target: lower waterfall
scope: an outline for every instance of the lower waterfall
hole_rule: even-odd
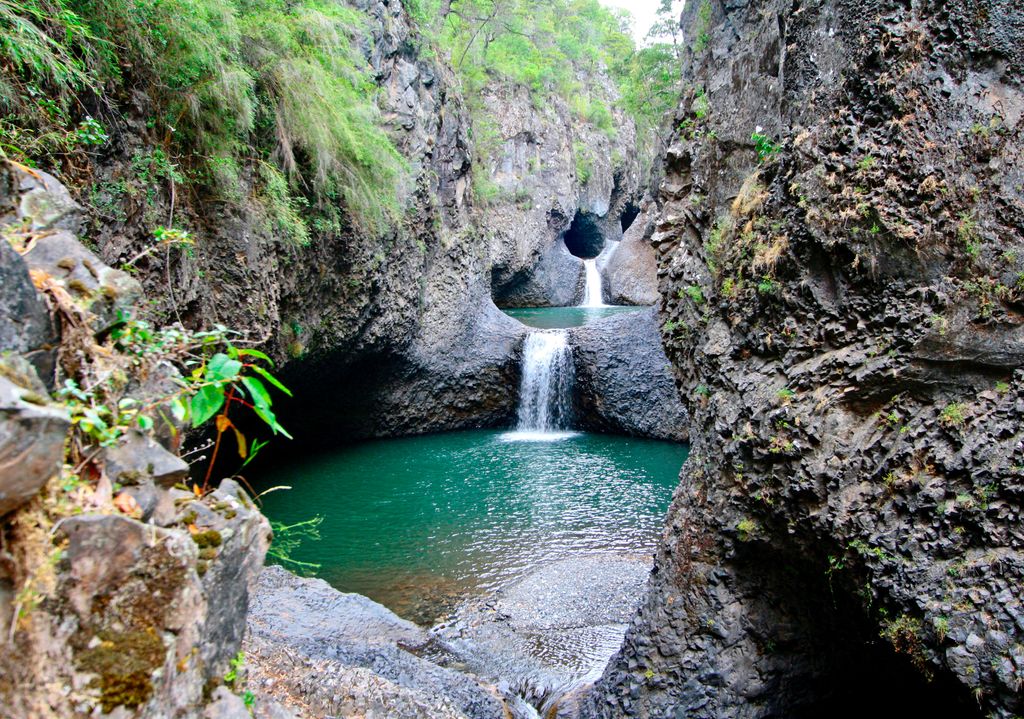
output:
[[[570,429],[572,417],[573,361],[567,333],[561,330],[531,332],[525,340],[523,352],[522,376],[516,428],[517,433],[552,434]]]

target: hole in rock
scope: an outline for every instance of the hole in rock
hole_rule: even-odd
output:
[[[569,228],[564,235],[564,242],[570,253],[577,257],[584,259],[592,259],[598,256],[604,247],[605,241],[597,220],[594,216],[583,212],[577,212]]]
[[[737,554],[736,563],[744,594],[755,608],[755,634],[762,639],[760,650],[767,656],[776,675],[766,679],[770,710],[764,715],[792,719],[818,719],[822,717],[910,717],[955,716],[962,719],[982,719],[976,703],[951,675],[930,665],[931,679],[927,681],[915,665],[925,648],[896,649],[879,635],[879,626],[863,606],[863,579],[850,570],[826,574],[821,568],[829,566],[825,556],[812,557],[804,545],[744,547]]]
[[[631,227],[640,213],[640,207],[636,204],[632,202],[627,202],[620,216],[620,222],[622,231],[625,232]]]

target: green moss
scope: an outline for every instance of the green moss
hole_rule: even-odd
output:
[[[100,690],[100,703],[104,713],[109,713],[119,706],[134,708],[145,704],[153,694],[152,674],[164,664],[166,648],[154,629],[148,628],[144,630],[120,633],[104,632],[97,637],[100,643],[79,653],[76,658],[76,665],[81,671],[98,675],[90,685]]]
[[[203,560],[212,560],[216,558],[217,554],[217,550],[212,547],[207,547],[200,550],[199,554],[199,558]]]
[[[192,538],[196,545],[201,549],[212,548],[219,547],[222,543],[222,535],[216,530],[210,529],[193,534]]]

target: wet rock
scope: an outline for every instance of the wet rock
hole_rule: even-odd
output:
[[[69,294],[81,308],[94,316],[93,328],[97,334],[101,334],[131,316],[135,305],[142,297],[142,286],[126,273],[106,266],[94,253],[87,249],[69,231],[56,231],[37,238],[33,241],[24,256],[25,261],[31,270],[39,272]]]
[[[0,321],[0,353],[11,352],[24,354],[32,361],[40,377],[52,387],[53,381],[54,353],[58,336],[45,303],[36,290],[28,272],[28,267],[20,256],[5,239],[0,244]]]
[[[471,600],[459,608],[452,619],[432,630],[444,647],[477,674],[500,684],[506,693],[524,698],[544,714],[564,701],[562,696],[599,677],[608,659],[619,648],[627,623],[639,604],[650,567],[647,558],[618,555],[596,555],[563,560],[546,565],[492,595]]]
[[[71,422],[65,409],[51,404],[37,379],[27,387],[14,383],[9,377],[18,378],[15,370],[0,375],[0,516],[5,515],[36,495],[44,483],[59,472],[64,454],[64,444]],[[10,359],[5,362],[4,367],[20,368],[22,375],[28,374],[34,379],[34,371],[26,362],[19,365]]]
[[[661,439],[684,441],[687,437],[688,415],[681,402],[661,343],[656,312],[651,309],[632,313],[621,313],[569,331],[576,370],[576,397],[578,405],[576,415],[582,428]]]
[[[424,646],[429,638],[426,632],[365,597],[338,592],[320,579],[300,579],[280,567],[270,566],[263,571],[251,603],[246,648],[254,682],[286,705],[307,707],[303,715],[445,717],[467,717],[471,719],[503,719],[504,707],[497,695],[468,676],[444,668],[413,655],[404,649]]]
[[[179,457],[169,452],[147,434],[130,430],[121,438],[116,446],[106,449],[103,453],[104,465],[107,476],[113,481],[125,486],[130,486],[152,481],[165,488],[186,480],[189,474],[189,465]]]

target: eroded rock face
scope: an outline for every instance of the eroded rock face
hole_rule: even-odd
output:
[[[180,492],[175,508],[162,524],[144,523],[120,514],[87,514],[66,518],[53,528],[54,564],[35,573],[35,591],[48,592],[45,602],[31,609],[12,632],[14,652],[0,657],[4,680],[0,681],[1,717],[61,717],[89,715],[97,707],[109,714],[164,719],[198,716],[207,702],[204,692],[222,682],[230,659],[238,653],[245,624],[249,590],[261,566],[269,541],[269,525],[233,482],[227,481],[202,502],[189,492]],[[25,552],[35,530],[24,519],[7,534],[14,552]],[[8,606],[0,605],[5,622],[11,620]]]
[[[360,595],[340,593],[320,579],[301,579],[281,568],[272,565],[263,571],[252,601],[245,649],[251,665],[251,681],[305,717],[333,716],[379,718],[393,717],[458,719],[503,719],[506,715],[498,695],[465,675],[443,668],[405,651],[426,645],[429,640],[426,631],[396,616],[384,607]]]
[[[1021,410],[1024,357],[1018,344],[1024,300],[1016,278],[1024,268],[1022,10],[1012,2],[912,3],[841,0],[800,4],[761,0],[741,3],[688,3],[683,20],[692,50],[684,70],[694,89],[684,102],[662,189],[664,204],[656,235],[666,349],[690,408],[693,449],[670,513],[646,600],[583,715],[602,717],[752,717],[866,713],[1010,717],[1021,714],[1024,677],[1024,557]]]
[[[688,417],[675,386],[670,366],[660,342],[657,313],[653,309],[618,314],[569,331],[576,372],[576,395],[578,424],[584,429],[670,440],[683,441],[687,438]]]

